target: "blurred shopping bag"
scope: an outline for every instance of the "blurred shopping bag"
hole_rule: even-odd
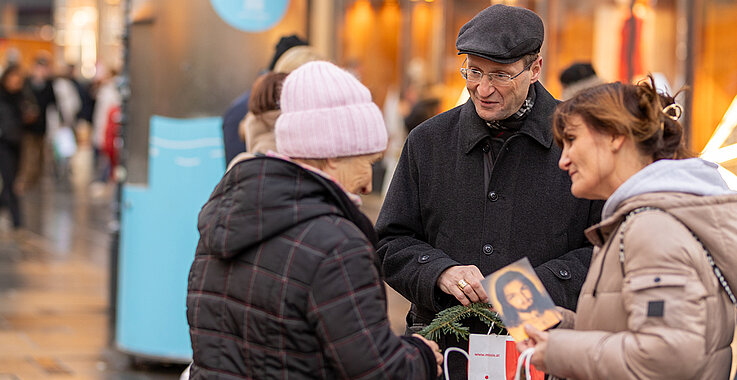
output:
[[[70,127],[63,126],[59,128],[54,132],[52,141],[54,152],[56,157],[61,158],[69,158],[74,155],[77,149],[76,139],[74,133]]]
[[[469,337],[469,353],[459,348],[450,348],[446,350],[445,359],[443,363],[447,363],[447,355],[451,352],[455,351],[461,353],[468,358],[469,362],[468,369],[468,380],[511,380],[515,379],[517,364],[520,353],[517,351],[515,341],[511,336],[490,334],[491,335],[477,334],[471,334]],[[545,374],[532,367],[528,379],[537,380],[545,380]],[[446,364],[445,371],[445,376],[446,380],[452,380],[448,373]]]

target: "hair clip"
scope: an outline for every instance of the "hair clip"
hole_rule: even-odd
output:
[[[674,121],[677,121],[681,116],[683,112],[683,109],[681,105],[677,103],[673,103],[669,105],[662,109],[662,113],[667,117]],[[675,114],[673,116],[669,113],[672,109],[673,110]]]

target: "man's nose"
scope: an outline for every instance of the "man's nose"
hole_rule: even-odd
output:
[[[487,97],[493,94],[496,90],[496,88],[492,85],[491,81],[488,77],[487,75],[484,75],[479,83],[479,85],[477,89],[477,91],[481,97]]]

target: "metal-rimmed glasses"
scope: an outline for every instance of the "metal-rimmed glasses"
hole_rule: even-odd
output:
[[[502,87],[512,85],[513,80],[529,69],[536,60],[534,60],[529,63],[518,73],[514,75],[498,72],[485,73],[477,69],[462,67],[460,71],[463,78],[470,82],[476,83],[481,81],[484,75],[488,77],[490,84],[493,85]],[[465,59],[463,65],[465,66],[467,59]]]

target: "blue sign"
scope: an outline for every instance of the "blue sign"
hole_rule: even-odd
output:
[[[197,218],[201,208],[224,173],[221,118],[176,119],[154,116],[150,121],[148,186],[126,184],[123,189],[123,202],[118,273],[116,339],[117,349],[128,353],[178,362],[189,362],[191,358],[189,328],[186,318],[186,302],[188,274],[198,241]]]
[[[240,30],[251,32],[257,32],[269,29],[276,25],[283,17],[289,4],[289,0],[211,0],[211,3],[217,14],[230,25]]]

